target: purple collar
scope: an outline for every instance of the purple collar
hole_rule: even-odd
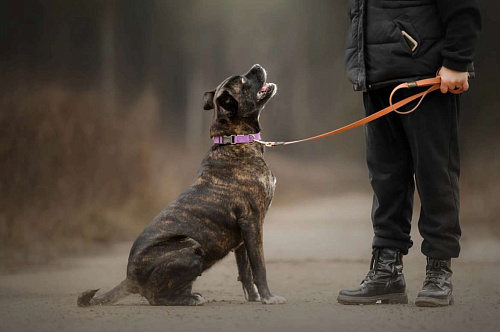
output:
[[[213,137],[214,144],[245,144],[251,143],[255,140],[260,140],[261,138],[260,133],[255,133],[257,134],[241,135],[219,136],[217,136]]]

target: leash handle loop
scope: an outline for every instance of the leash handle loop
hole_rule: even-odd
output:
[[[268,142],[260,140],[253,140],[256,142],[264,145],[267,147],[273,147],[289,145],[328,137],[337,134],[347,131],[368,123],[385,115],[393,111],[399,114],[409,114],[417,109],[427,94],[440,88],[441,77],[437,76],[437,77],[415,81],[416,82],[403,83],[397,86],[391,93],[389,100],[389,106],[371,115],[335,130],[311,137],[299,140],[282,142]],[[403,88],[427,87],[425,86],[430,86],[427,90],[413,95],[393,104],[392,100],[395,92]],[[398,109],[417,99],[420,99],[415,107],[409,111],[398,111]]]
[[[399,90],[405,88],[409,89],[417,87],[432,86],[426,90],[419,100],[416,106],[410,110],[406,111],[399,111],[398,109],[394,109],[394,112],[403,115],[409,114],[415,111],[420,105],[427,94],[440,88],[440,84],[441,80],[439,76],[431,79],[427,79],[413,82],[403,83],[394,88],[390,95],[389,100],[390,106],[394,106],[392,100],[395,93]]]

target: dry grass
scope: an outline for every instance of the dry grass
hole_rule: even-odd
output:
[[[136,103],[116,112],[106,108],[98,93],[91,91],[73,91],[57,86],[23,86],[3,95],[0,101],[1,112],[0,117],[0,193],[0,262],[5,263],[12,261],[39,261],[63,252],[80,251],[88,243],[109,241],[123,236],[134,227],[134,218],[148,214],[150,207],[160,204],[155,201],[155,189],[152,173],[158,136],[158,109],[154,95],[151,91],[145,91]]]

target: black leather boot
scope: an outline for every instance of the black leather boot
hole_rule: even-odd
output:
[[[352,290],[341,290],[337,299],[340,304],[374,304],[380,301],[385,304],[404,304],[408,303],[405,280],[402,272],[403,268],[402,255],[398,249],[382,248],[374,248],[369,272],[365,278],[357,288]]]
[[[427,259],[426,276],[422,290],[418,293],[415,303],[418,307],[432,307],[447,306],[453,304],[454,301],[452,293],[452,289],[453,289],[451,281],[452,274],[451,265],[451,260],[434,259],[429,257]]]

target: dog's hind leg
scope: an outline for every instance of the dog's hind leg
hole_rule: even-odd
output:
[[[151,305],[160,306],[198,306],[203,305],[206,301],[201,294],[197,293],[192,293],[192,284],[188,284],[184,289],[179,290],[174,293],[166,294],[159,294],[155,297],[148,299]]]
[[[155,262],[157,265],[150,275],[147,282],[148,294],[146,297],[151,305],[187,305],[191,306],[202,305],[206,302],[200,294],[191,292],[192,288],[192,284],[201,273],[203,269],[203,252],[197,243],[197,245],[165,253],[161,259]]]

